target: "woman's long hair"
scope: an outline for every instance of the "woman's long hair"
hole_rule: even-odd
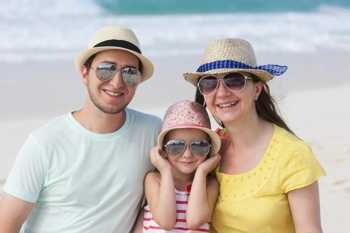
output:
[[[274,100],[270,93],[270,89],[268,85],[264,82],[264,87],[255,103],[255,105],[256,111],[259,117],[260,118],[268,122],[275,124],[280,127],[295,135],[293,131],[291,130],[282,118],[279,113],[276,107],[276,105]],[[196,102],[204,106],[206,106],[206,104],[203,96],[199,91],[197,87],[195,97],[195,102]],[[257,78],[259,77],[254,77],[253,80],[254,83],[258,82],[262,79]],[[223,123],[217,120],[219,125],[221,125],[221,127],[224,127]]]

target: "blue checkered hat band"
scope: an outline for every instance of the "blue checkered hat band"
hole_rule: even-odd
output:
[[[255,67],[248,65],[247,64],[232,60],[218,60],[212,62],[201,65],[197,70],[197,72],[205,72],[211,70],[228,68],[245,69],[250,69],[263,70],[269,73],[274,76],[277,76],[281,75],[286,72],[286,71],[288,67],[287,66],[275,65],[273,64],[263,65]]]

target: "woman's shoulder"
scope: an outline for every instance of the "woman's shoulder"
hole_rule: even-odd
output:
[[[276,125],[274,125],[275,131],[273,137],[273,143],[277,144],[278,147],[286,152],[293,153],[304,152],[304,153],[308,152],[308,153],[312,151],[309,145],[303,140],[294,134],[288,131],[287,130]]]
[[[304,152],[310,152],[311,150],[309,145],[303,140],[294,134],[290,132],[285,129],[274,124],[273,123],[274,128],[274,132],[271,141],[270,145],[279,151],[283,149],[285,155],[287,153]],[[218,128],[214,131],[218,134],[222,141],[223,146],[224,145],[226,140],[228,140],[228,134],[226,129],[224,128]]]
[[[293,134],[282,128],[276,126],[276,139],[275,137],[276,143],[276,153],[278,153],[279,162],[282,167],[290,169],[298,169],[302,167],[318,167],[320,166],[316,156],[313,152],[311,147],[304,141]]]
[[[325,172],[311,148],[307,143],[293,134],[284,129],[278,127],[277,130],[278,137],[277,137],[280,141],[281,145],[279,145],[278,152],[279,175],[279,179],[281,183],[281,187],[285,193],[295,189],[301,188],[311,184],[316,181],[322,176],[325,175]]]

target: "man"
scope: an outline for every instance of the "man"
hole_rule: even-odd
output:
[[[134,96],[139,83],[151,77],[153,73],[153,64],[141,53],[138,41],[134,33],[130,29],[114,27],[106,27],[96,32],[88,48],[77,57],[76,64],[88,93],[85,104],[80,110],[59,117],[31,133],[18,155],[17,159],[4,187],[5,195],[0,204],[0,233],[21,233],[95,233],[130,232],[137,215],[143,193],[143,177],[151,167],[147,154],[153,146],[160,127],[160,119],[126,108]]]

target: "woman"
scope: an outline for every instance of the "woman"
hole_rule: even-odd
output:
[[[271,65],[257,66],[254,52],[249,42],[239,39],[225,39],[211,41],[206,49],[200,66],[195,73],[184,73],[185,79],[197,87],[196,101],[206,106],[213,116],[223,128],[218,132],[224,142],[220,153],[222,157],[220,165],[216,173],[220,186],[220,192],[212,220],[212,231],[219,233],[256,233],[260,232],[277,233],[300,233],[307,232],[318,233],[323,232],[321,228],[318,186],[318,179],[324,172],[309,147],[293,133],[277,112],[267,82],[277,76],[282,74],[287,70],[286,66]]]

